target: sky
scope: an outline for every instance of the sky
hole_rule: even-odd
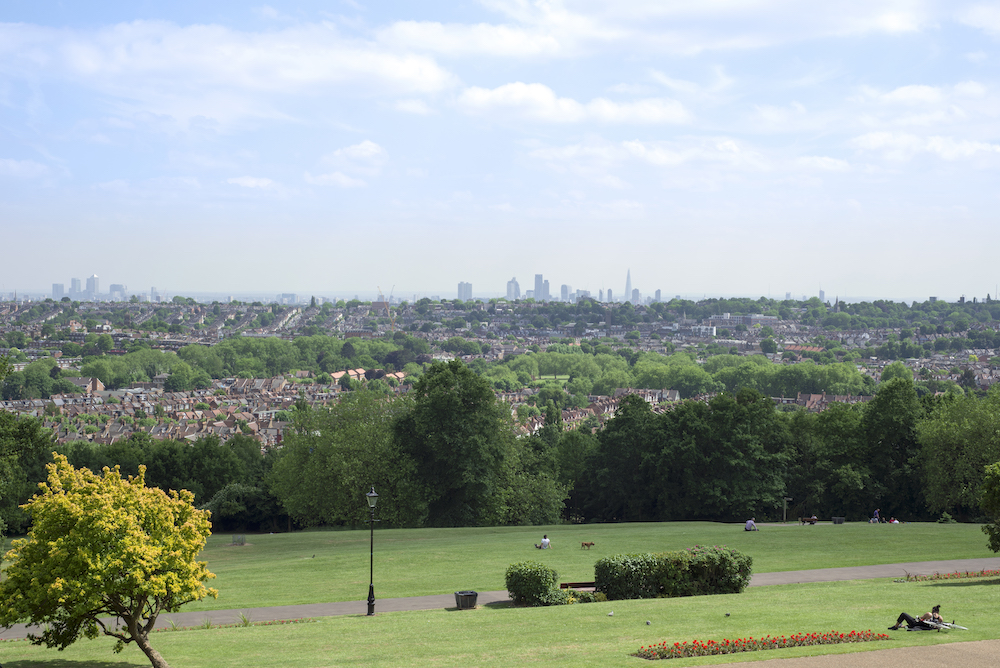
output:
[[[996,2],[856,0],[823,3],[786,0],[457,0],[450,2],[289,1],[252,6],[247,2],[3,0],[0,20],[0,292],[39,290],[97,273],[102,285],[127,284],[129,292],[254,292],[341,296],[392,291],[396,297],[456,296],[458,281],[471,282],[475,297],[503,296],[512,276],[525,291],[541,272],[552,287],[623,293],[627,270],[644,297],[660,288],[664,297],[825,295],[849,300],[995,297],[1000,275],[995,258],[1000,194],[1000,7]]]

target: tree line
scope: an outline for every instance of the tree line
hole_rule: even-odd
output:
[[[256,441],[240,435],[223,443],[212,437],[193,442],[154,441],[142,434],[106,447],[83,442],[56,447],[37,419],[0,414],[0,518],[13,532],[23,531],[29,520],[16,507],[30,496],[55,448],[74,465],[97,469],[118,464],[126,474],[145,464],[147,482],[168,489],[190,489],[199,505],[211,509],[218,527],[271,530],[292,526],[361,526],[368,515],[360,493],[374,484],[381,497],[379,517],[390,526],[459,526],[601,521],[740,520],[750,517],[780,519],[783,499],[791,496],[790,513],[865,519],[876,508],[906,520],[929,520],[948,514],[960,520],[981,521],[985,467],[1000,460],[1000,387],[983,396],[960,394],[918,396],[914,380],[903,375],[883,382],[872,400],[862,404],[834,404],[821,413],[778,410],[769,398],[748,387],[704,401],[686,401],[660,413],[636,395],[627,396],[603,429],[593,432],[594,420],[579,429],[565,429],[553,401],[545,405],[545,424],[535,435],[521,435],[506,403],[498,400],[487,381],[459,362],[434,364],[402,398],[361,389],[350,393],[336,406],[315,408],[300,400],[293,413],[294,424],[281,447],[262,454]]]

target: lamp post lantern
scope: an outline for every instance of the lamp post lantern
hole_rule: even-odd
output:
[[[370,522],[371,526],[370,541],[370,584],[368,596],[368,607],[367,616],[374,616],[375,600],[373,582],[373,557],[374,535],[374,525],[375,521],[374,514],[378,496],[372,485],[371,491],[366,495],[370,511]]]

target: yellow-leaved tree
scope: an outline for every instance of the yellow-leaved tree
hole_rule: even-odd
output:
[[[48,482],[40,484],[40,491],[24,507],[34,519],[27,538],[15,541],[4,559],[10,562],[0,589],[0,627],[25,622],[36,626],[28,637],[33,643],[64,649],[82,636],[95,639],[100,633],[117,638],[115,652],[134,641],[156,668],[169,668],[168,664],[150,644],[148,637],[160,612],[174,612],[187,602],[218,594],[204,583],[215,576],[196,558],[211,532],[209,512],[195,509],[190,491],[170,492],[144,486],[144,465],[137,476],[123,479],[117,467],[95,474],[85,468],[76,470],[64,456],[54,453],[54,462],[48,465]]]

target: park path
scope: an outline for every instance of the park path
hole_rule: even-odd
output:
[[[986,569],[1000,569],[1000,558],[990,558],[902,563],[854,567],[761,573],[753,575],[750,586],[756,586],[896,577],[917,574],[928,575],[936,572],[975,571]],[[242,621],[241,614],[255,622],[286,620],[344,615],[365,615],[367,611],[367,600],[207,611],[162,614],[157,621],[157,628],[200,626],[208,622],[214,625],[236,624]],[[454,593],[436,595],[375,600],[376,613],[451,608],[456,606]],[[507,590],[478,592],[478,605],[508,601]],[[0,629],[0,639],[14,639],[26,637],[29,628],[25,625],[16,625],[8,629]],[[795,668],[794,664],[782,663],[787,668]],[[964,668],[976,668],[971,663]],[[960,665],[947,663],[938,665]]]

